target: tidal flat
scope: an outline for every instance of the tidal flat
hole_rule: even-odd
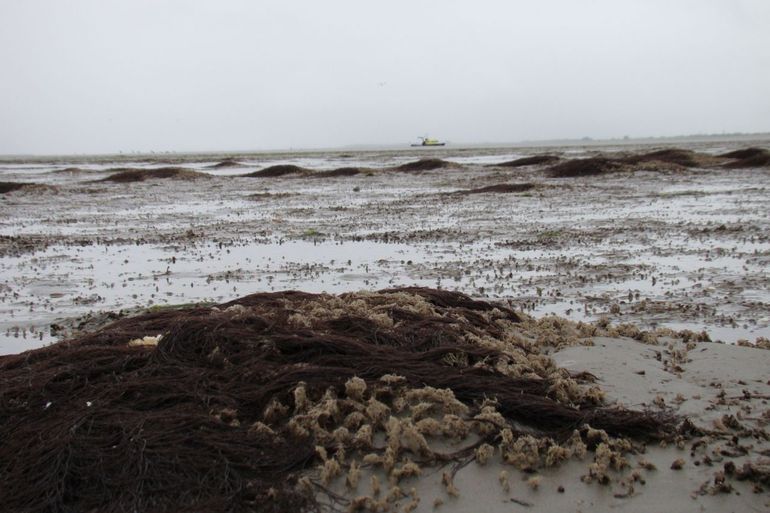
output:
[[[111,316],[181,304],[219,303],[251,293],[290,290],[336,293],[404,286],[425,286],[462,292],[479,299],[495,301],[537,317],[554,314],[571,320],[631,323],[643,329],[667,328],[703,332],[713,341],[752,342],[770,337],[768,266],[770,262],[770,169],[764,159],[769,142],[725,143],[680,144],[676,149],[648,146],[433,149],[242,154],[11,158],[0,159],[0,181],[7,185],[0,196],[0,355],[47,345],[111,312]]]

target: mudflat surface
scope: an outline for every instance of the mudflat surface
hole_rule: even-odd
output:
[[[4,159],[0,162],[0,181],[26,184],[0,194],[0,353],[14,353],[53,342],[73,327],[71,318],[113,312],[184,303],[221,302],[253,292],[291,289],[333,292],[417,285],[462,291],[476,297],[503,302],[537,316],[553,313],[574,320],[608,319],[614,323],[631,322],[641,327],[705,330],[711,339],[732,342],[770,336],[768,269],[770,261],[770,215],[767,205],[770,170],[764,164],[734,168],[734,161],[714,157],[749,144],[680,144],[687,154],[665,162],[635,157],[661,149],[655,146],[414,150],[410,151],[236,155],[177,155],[148,158],[115,157]],[[627,159],[588,175],[555,177],[552,158],[513,162],[537,155],[557,156],[560,162],[589,157]],[[767,149],[768,141],[753,141],[751,145]]]

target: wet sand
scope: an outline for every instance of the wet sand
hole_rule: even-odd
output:
[[[248,155],[168,156],[145,159],[102,157],[26,161],[7,159],[0,164],[1,180],[45,185],[6,192],[0,202],[0,353],[11,353],[53,342],[69,329],[75,317],[185,303],[218,302],[252,292],[290,289],[336,292],[402,285],[422,285],[462,291],[480,298],[499,300],[535,315],[554,314],[576,320],[631,322],[646,330],[661,327],[705,331],[711,339],[733,343],[770,336],[767,265],[770,261],[770,224],[766,202],[770,173],[767,167],[725,168],[738,160],[713,157],[746,145],[714,143],[686,146],[667,163],[641,158],[659,147],[534,148]],[[620,163],[597,175],[554,178],[552,169],[572,159],[598,156]],[[289,165],[304,171],[274,176],[244,176]]]

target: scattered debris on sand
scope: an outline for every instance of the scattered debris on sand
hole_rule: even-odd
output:
[[[248,199],[256,201],[270,199],[280,199],[298,195],[297,193],[279,192],[275,193],[267,192],[262,192],[258,193],[255,193],[248,195]]]
[[[97,181],[104,182],[127,183],[136,182],[140,182],[153,179],[167,179],[190,180],[205,178],[210,178],[207,174],[184,168],[178,167],[164,167],[162,168],[147,169],[133,168],[118,168],[110,169],[115,173]]]
[[[539,344],[525,331],[540,326],[501,305],[475,300],[463,294],[423,287],[332,295],[297,292],[258,293],[216,306],[163,310],[118,320],[95,332],[23,354],[0,357],[0,471],[3,477],[0,500],[8,510],[37,512],[74,510],[151,511],[299,511],[316,509],[319,494],[334,480],[345,479],[351,489],[359,486],[361,465],[383,470],[392,486],[387,494],[359,504],[408,498],[415,506],[420,499],[400,481],[420,476],[422,466],[492,457],[529,472],[595,452],[597,479],[638,450],[637,441],[675,439],[679,418],[666,411],[640,411],[604,405],[602,391],[557,366],[546,353],[551,343]],[[468,439],[472,442],[449,450],[437,448],[433,442]],[[527,482],[533,490],[541,484],[537,475]],[[445,473],[450,487],[454,473]]]
[[[487,186],[479,188],[470,189],[457,191],[449,194],[469,195],[474,194],[503,193],[520,193],[529,191],[535,188],[537,186],[532,183],[506,183],[504,184],[499,184]]]

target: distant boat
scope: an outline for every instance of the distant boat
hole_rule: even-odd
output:
[[[418,144],[411,144],[412,147],[424,147],[429,146],[433,147],[440,146],[444,146],[447,144],[444,142],[440,142],[436,139],[432,139],[427,137],[419,137],[422,143]]]

